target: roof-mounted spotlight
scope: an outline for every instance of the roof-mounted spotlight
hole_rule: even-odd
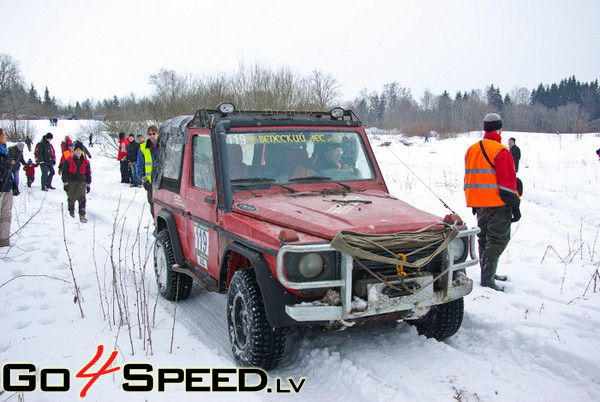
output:
[[[232,103],[226,102],[222,102],[218,104],[216,108],[217,110],[218,111],[224,115],[230,114],[235,112],[235,107]]]
[[[339,107],[336,107],[334,108],[329,110],[328,113],[333,119],[336,119],[344,117],[345,111],[343,108]]]

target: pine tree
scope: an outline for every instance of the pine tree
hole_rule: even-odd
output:
[[[486,95],[487,97],[487,101],[488,105],[493,106],[497,111],[501,111],[503,107],[503,103],[502,96],[500,92],[499,88],[494,88],[494,85],[492,84],[487,91]]]
[[[52,100],[50,96],[48,87],[46,87],[44,92],[43,105],[45,107],[51,107],[52,105]]]
[[[29,91],[28,94],[28,101],[33,105],[41,105],[41,100],[38,94],[36,89],[35,89],[33,84],[32,83]]]

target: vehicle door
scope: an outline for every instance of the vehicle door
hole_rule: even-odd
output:
[[[207,129],[202,131],[192,132],[189,143],[187,159],[188,163],[183,176],[182,195],[182,200],[187,217],[185,245],[182,245],[187,260],[201,270],[214,278],[218,278],[219,265],[221,257],[218,252],[217,217],[217,192],[215,182],[213,155],[210,133]]]

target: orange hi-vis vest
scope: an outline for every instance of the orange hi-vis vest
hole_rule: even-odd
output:
[[[500,193],[495,170],[485,157],[481,149],[481,145],[478,141],[468,149],[465,158],[465,174],[464,185],[467,207],[493,207],[506,205],[500,197]],[[508,148],[495,140],[483,139],[482,144],[489,159],[493,163],[499,152],[503,149],[509,150]]]

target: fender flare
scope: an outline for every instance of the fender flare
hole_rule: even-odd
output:
[[[171,212],[163,208],[157,213],[156,220],[156,235],[162,230],[166,229],[169,233],[176,264],[183,266],[184,264],[184,258],[182,249],[180,241],[178,235],[177,227],[174,216]]]
[[[257,281],[261,291],[266,315],[270,325],[274,327],[283,327],[299,324],[285,312],[285,306],[298,303],[302,301],[285,289],[274,276],[261,253],[238,243],[234,242],[226,246],[224,253],[225,256],[230,250],[247,258],[254,270]],[[227,267],[224,258],[220,272],[220,282],[224,285],[227,277]]]

